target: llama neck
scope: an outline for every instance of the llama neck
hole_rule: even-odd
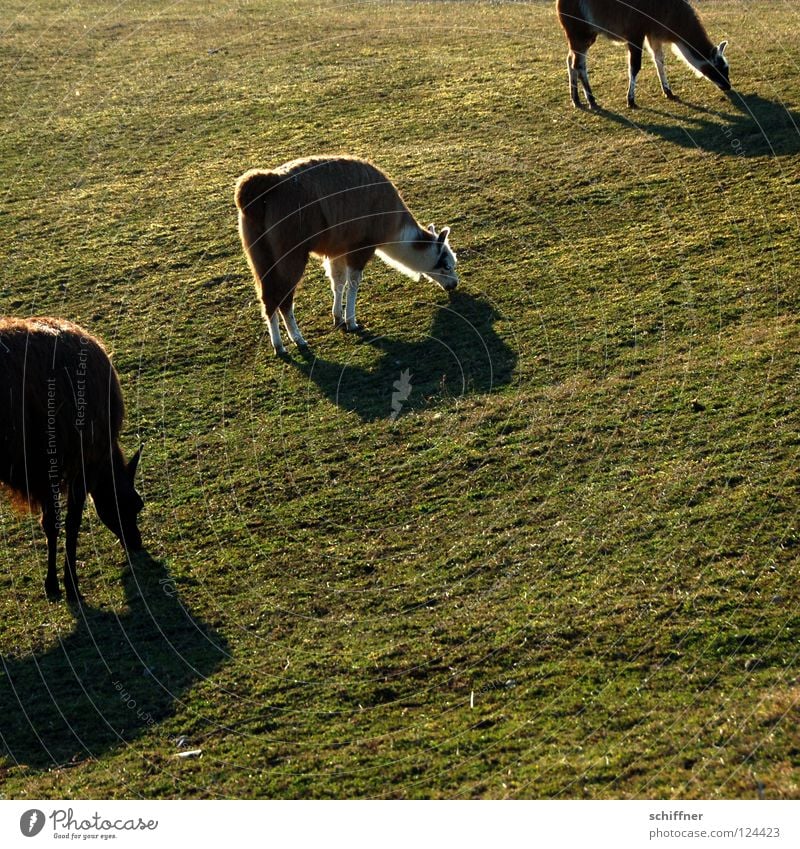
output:
[[[405,223],[394,240],[386,243],[376,250],[377,255],[386,263],[407,276],[414,278],[430,269],[432,264],[427,242],[433,244],[434,240],[430,233],[419,226],[412,218]]]
[[[697,13],[687,3],[684,17],[682,21],[683,26],[679,30],[679,36],[674,43],[684,60],[694,67],[703,62],[709,60],[714,49],[714,45],[711,41]]]

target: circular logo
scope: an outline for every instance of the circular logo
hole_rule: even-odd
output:
[[[23,814],[20,819],[20,827],[22,834],[28,837],[33,837],[39,834],[42,830],[45,824],[45,815],[41,810],[35,809],[30,809]]]

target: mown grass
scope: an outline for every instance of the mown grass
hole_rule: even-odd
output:
[[[108,340],[129,404],[124,443],[147,442],[141,471],[147,556],[127,567],[111,537],[88,512],[79,552],[86,609],[77,615],[43,597],[44,547],[35,522],[1,508],[0,725],[2,793],[9,797],[797,797],[800,604],[798,585],[798,135],[797,14],[790,3],[724,1],[701,4],[712,38],[728,38],[735,93],[729,100],[673,60],[670,76],[684,103],[662,101],[652,67],[643,69],[635,115],[624,110],[624,53],[605,43],[592,50],[593,84],[604,114],[577,113],[568,106],[564,42],[550,3],[154,3],[35,4],[10,2],[0,40],[2,311],[69,316]],[[320,268],[309,267],[297,311],[316,358],[273,359],[236,235],[232,187],[240,172],[313,152],[369,156],[392,176],[421,220],[451,225],[463,283],[454,297],[370,265],[358,315],[375,337],[364,343],[329,331],[329,294]],[[391,421],[393,382],[410,370],[413,393]],[[179,740],[203,757],[179,759]]]

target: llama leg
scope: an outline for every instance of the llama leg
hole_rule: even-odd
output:
[[[585,51],[580,53],[574,53],[574,67],[577,77],[580,81],[589,105],[589,109],[595,109],[597,104],[589,82],[587,64],[587,55]]]
[[[59,505],[56,499],[51,495],[43,506],[42,511],[41,523],[47,542],[47,555],[48,565],[45,583],[45,591],[48,598],[52,600],[56,599],[60,596],[60,592],[57,571],[57,544],[59,529],[58,515]]]
[[[294,291],[302,276],[308,254],[297,251],[286,256],[270,270],[269,275],[263,280],[261,290],[262,312],[268,325],[271,343],[277,356],[287,354],[281,338],[278,312],[283,314],[285,305],[288,312],[292,311]],[[294,334],[294,330],[301,341],[303,338],[292,316],[288,322],[284,315],[290,335],[294,341],[300,343]]]
[[[347,332],[352,332],[364,329],[356,320],[356,301],[358,289],[363,273],[362,269],[356,269],[348,266],[347,273],[347,290],[345,316],[346,328]]]
[[[653,57],[663,92],[666,97],[671,100],[676,100],[678,99],[671,89],[668,82],[666,73],[664,56],[662,44],[658,44],[652,47]]]
[[[300,349],[308,349],[308,344],[302,335],[295,318],[293,304],[293,292],[280,307],[280,312],[289,335],[292,340]]]
[[[262,313],[269,332],[271,344],[276,355],[282,355],[287,352],[281,338],[278,311],[277,307],[273,305],[267,306],[265,303],[262,307]]]
[[[340,258],[325,258],[324,263],[325,271],[331,282],[331,287],[333,295],[333,300],[332,313],[334,326],[337,327],[344,325],[343,304],[343,294],[347,278],[347,267],[345,262]]]
[[[578,73],[575,64],[576,57],[574,53],[570,51],[567,62],[569,83],[570,98],[574,107],[579,108],[581,107],[578,90]]]
[[[642,61],[642,44],[636,44],[632,42],[628,42],[629,76],[629,86],[627,96],[627,106],[632,109],[636,108],[635,97],[635,89],[637,76],[641,69]]]
[[[276,354],[285,354],[286,351],[281,338],[278,311],[278,304],[275,299],[271,290],[264,282],[261,288],[261,305],[262,315],[269,331],[270,339],[273,348]]]
[[[86,492],[81,483],[77,483],[69,490],[67,505],[67,512],[65,524],[66,538],[66,554],[64,572],[64,582],[67,599],[71,601],[76,601],[80,600],[77,577],[76,562],[77,538],[79,533],[86,496]]]

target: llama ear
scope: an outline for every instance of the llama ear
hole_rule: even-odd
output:
[[[435,236],[437,235],[435,227],[433,223],[430,223],[427,229],[430,233]]]
[[[127,466],[127,471],[130,481],[133,482],[135,478],[136,473],[141,456],[143,446],[143,442],[142,444],[136,453],[129,462]]]
[[[438,235],[438,241],[441,243],[445,243],[450,231],[450,227],[444,227]]]
[[[721,56],[722,56],[728,44],[728,40],[725,40],[721,42],[717,48],[717,54]]]

